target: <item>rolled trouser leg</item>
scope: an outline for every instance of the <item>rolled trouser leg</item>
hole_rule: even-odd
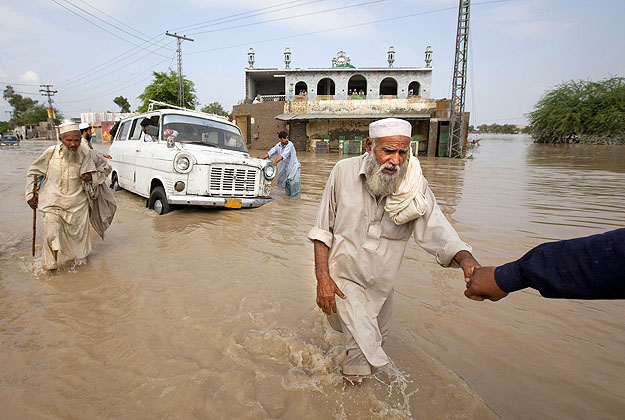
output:
[[[377,318],[378,322],[379,329],[382,336],[382,346],[384,347],[385,343],[387,339],[392,318],[393,300],[393,296],[394,292],[392,289],[387,299],[381,308]]]
[[[347,355],[343,363],[343,375],[369,375],[372,373],[370,365],[351,334],[348,329],[342,321],[340,321],[344,336],[344,341]]]
[[[42,268],[46,270],[52,270],[57,268],[57,255],[60,248],[60,241],[59,239],[62,228],[62,222],[59,217],[52,213],[43,213],[43,224],[42,263]]]

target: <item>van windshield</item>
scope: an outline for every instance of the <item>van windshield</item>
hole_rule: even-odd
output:
[[[162,128],[162,139],[166,140],[173,137],[175,141],[182,143],[193,143],[239,151],[247,153],[247,148],[238,128],[228,124],[199,117],[173,114],[168,114],[164,116]]]

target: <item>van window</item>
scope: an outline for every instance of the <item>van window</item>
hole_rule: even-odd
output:
[[[130,127],[130,121],[126,121],[126,122],[121,123],[121,127],[119,131],[119,134],[116,140],[121,141],[123,141],[127,139],[128,132]]]
[[[140,118],[133,120],[132,124],[133,124],[131,132],[130,140],[139,140],[141,137],[142,130],[141,129],[141,124],[140,124],[143,119],[144,118]]]
[[[172,114],[168,114],[164,116],[162,131],[162,139],[173,137],[176,142],[203,144],[209,146],[245,152],[248,152],[238,127],[222,122],[206,119],[200,117]]]

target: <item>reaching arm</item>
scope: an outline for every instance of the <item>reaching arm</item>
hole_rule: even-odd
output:
[[[497,300],[514,291],[529,287],[538,290],[543,297],[552,298],[587,299],[625,299],[625,271],[622,266],[625,259],[625,229],[619,229],[602,234],[543,244],[532,249],[519,260],[496,267],[485,267],[477,271],[467,284],[466,296],[476,300],[490,299]]]

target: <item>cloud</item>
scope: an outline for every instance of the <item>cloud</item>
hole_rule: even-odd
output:
[[[31,70],[29,70],[24,73],[20,75],[19,76],[19,80],[21,83],[28,84],[39,84],[40,82],[40,78],[38,74]]]
[[[573,26],[573,23],[562,21],[562,15],[551,17],[548,11],[544,9],[545,5],[541,3],[534,2],[530,4],[507,4],[502,6],[484,10],[480,15],[474,13],[471,15],[478,15],[481,23],[489,27],[495,32],[506,35],[517,40],[526,40],[543,39],[547,36],[560,33],[564,30]]]
[[[3,72],[5,71],[0,70],[0,78],[6,78],[8,77],[7,73]]]

